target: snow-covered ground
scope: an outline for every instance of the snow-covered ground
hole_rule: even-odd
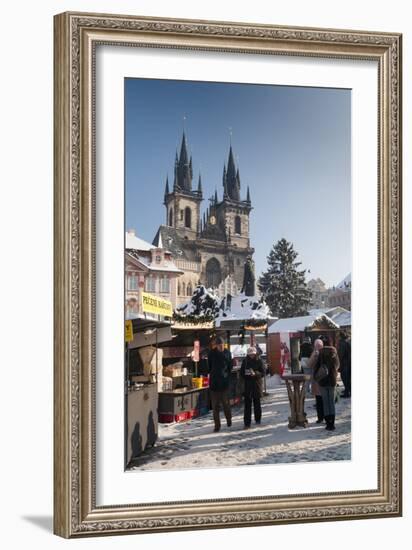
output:
[[[212,413],[187,422],[159,425],[159,438],[155,446],[136,459],[131,469],[148,470],[223,467],[246,465],[344,460],[351,460],[351,412],[350,399],[340,399],[336,406],[336,430],[332,432],[325,430],[325,424],[316,424],[316,412],[313,398],[306,399],[305,405],[309,426],[305,428],[288,429],[289,404],[285,384],[279,384],[278,377],[267,377],[267,395],[262,400],[263,417],[261,426],[253,424],[249,430],[243,430],[243,404],[232,408],[233,422],[231,428],[227,428],[225,420],[221,411],[222,427],[220,432],[214,434]]]

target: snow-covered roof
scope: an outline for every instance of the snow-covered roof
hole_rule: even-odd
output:
[[[333,315],[333,320],[338,326],[343,328],[351,326],[351,312],[346,310],[340,312],[334,316]]]
[[[340,327],[325,314],[318,315],[311,315],[289,318],[280,319],[271,325],[268,330],[269,333],[297,332],[301,332],[314,327],[318,323],[325,323],[331,328],[338,328]]]
[[[331,320],[341,327],[346,327],[351,326],[351,312],[348,310],[340,306],[337,306],[333,308],[313,309],[309,310],[309,315],[320,315],[324,314],[328,316]]]
[[[213,294],[210,290],[208,290],[202,285],[197,285],[192,296],[188,302],[177,307],[175,311],[176,316],[182,319],[193,316],[199,319],[213,320],[217,314],[219,306],[219,298]]]
[[[266,303],[260,298],[256,296],[250,297],[242,293],[235,296],[220,298],[211,290],[199,285],[195,290],[190,300],[186,303],[176,308],[176,315],[182,317],[193,316],[199,318],[206,318],[215,319],[215,327],[220,327],[223,321],[236,321],[259,320],[266,321],[269,316],[269,309]]]
[[[255,319],[256,320],[267,320],[269,316],[269,308],[262,298],[255,296],[247,296],[243,293],[239,293],[238,295],[232,296],[229,302],[226,297],[222,302],[219,310],[219,314],[216,320],[216,327],[219,327],[222,321],[245,320]]]
[[[148,255],[141,254],[137,251],[132,249],[127,249],[126,252],[130,257],[138,261],[150,271],[153,272],[159,272],[176,273],[180,274],[184,272],[176,267],[173,261],[166,259],[159,265],[155,264],[151,262],[151,257],[146,256]]]
[[[320,308],[316,309],[310,309],[308,312],[309,316],[310,315],[318,316],[323,314],[327,314],[329,310],[329,308]]]
[[[140,251],[149,251],[156,247],[140,238],[135,235],[134,231],[127,231],[126,234],[126,243],[125,245],[126,249],[132,249]]]
[[[344,290],[345,290],[351,287],[351,273],[349,273],[337,286],[337,288]]]

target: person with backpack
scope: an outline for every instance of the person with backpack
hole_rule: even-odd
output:
[[[263,362],[257,355],[257,351],[255,347],[249,347],[247,351],[247,357],[243,360],[240,371],[240,375],[244,381],[244,425],[245,429],[250,428],[252,411],[252,404],[253,404],[255,423],[260,425],[262,415],[261,402],[261,398],[263,391],[263,387],[262,383],[265,372]]]
[[[326,421],[326,430],[335,430],[335,390],[337,379],[337,375],[339,368],[339,359],[337,351],[333,346],[326,345],[321,349],[319,351],[317,362],[315,366],[313,375],[316,382],[318,383],[323,405],[324,416]]]
[[[232,359],[230,351],[225,348],[223,339],[219,337],[215,341],[215,347],[211,349],[208,355],[209,385],[210,394],[213,413],[214,425],[214,432],[219,432],[221,427],[220,416],[220,405],[222,405],[228,428],[232,425],[232,418],[229,397],[229,390],[230,376],[232,368]]]

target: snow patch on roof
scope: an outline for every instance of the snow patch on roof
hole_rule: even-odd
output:
[[[231,297],[228,301],[227,297],[223,299],[220,306],[218,318],[216,320],[216,326],[219,327],[222,321],[239,320],[248,320],[252,319],[259,320],[267,320],[270,314],[269,308],[262,298],[257,296],[247,296],[243,293],[239,293],[238,295]]]
[[[324,313],[319,315],[311,315],[289,318],[280,319],[274,323],[270,326],[268,332],[271,333],[294,332],[303,332],[304,330],[312,328],[316,322],[325,322],[333,328],[339,328],[339,326],[326,315]]]
[[[135,235],[134,231],[127,231],[126,234],[125,245],[126,249],[132,249],[142,251],[149,251],[156,247],[140,238]]]

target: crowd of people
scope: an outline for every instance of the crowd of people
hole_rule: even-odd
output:
[[[339,397],[347,398],[351,396],[351,345],[350,340],[346,333],[340,332],[337,347],[332,346],[328,336],[320,336],[314,340],[313,345],[310,337],[305,337],[300,347],[300,361],[302,373],[309,375],[305,390],[307,394],[315,396],[315,403],[317,414],[317,423],[326,423],[325,429],[329,431],[335,430],[335,420],[336,414],[335,403]],[[224,339],[218,337],[212,343],[208,358],[209,384],[215,433],[221,430],[220,410],[222,407],[228,428],[232,426],[232,417],[229,396],[230,376],[233,362],[230,351],[225,347]],[[255,346],[250,346],[240,368],[240,375],[243,385],[244,409],[244,428],[249,429],[252,422],[252,409],[255,422],[258,426],[262,420],[261,398],[263,394],[263,380],[265,376],[265,367]],[[337,393],[338,372],[345,388],[342,394]]]

